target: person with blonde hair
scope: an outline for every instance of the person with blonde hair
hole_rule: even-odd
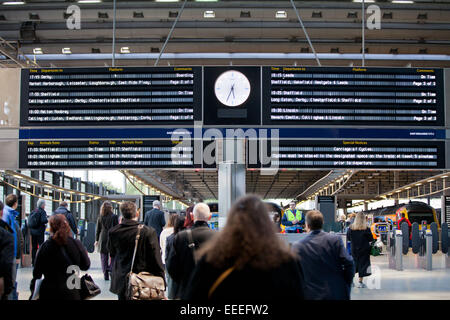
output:
[[[371,243],[374,239],[372,233],[369,228],[367,222],[367,218],[362,212],[358,212],[353,223],[350,226],[347,232],[347,242],[351,242],[351,253],[353,257],[355,264],[355,272],[358,273],[359,281],[358,288],[364,288],[363,277],[369,276],[371,275],[370,268],[370,257]]]

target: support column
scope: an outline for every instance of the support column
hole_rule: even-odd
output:
[[[219,229],[223,228],[226,223],[226,219],[228,212],[235,200],[246,194],[246,177],[245,154],[245,141],[242,139],[227,139],[222,141],[221,146],[219,143],[218,150],[222,149],[223,155],[221,160],[218,165],[218,173],[219,223]]]

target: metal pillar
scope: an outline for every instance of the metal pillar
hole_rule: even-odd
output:
[[[402,231],[400,230],[396,230],[395,233],[395,269],[398,271],[402,271],[403,269],[402,252],[403,242],[403,238]]]
[[[228,212],[235,200],[246,194],[246,182],[245,178],[246,174],[245,157],[244,151],[245,149],[245,141],[242,139],[237,140],[233,139],[223,140],[223,159],[219,163],[218,170],[219,216],[219,229],[225,226]]]
[[[432,269],[432,241],[433,243],[432,236],[432,231],[430,230],[426,230],[425,238],[426,244],[425,263],[425,268],[426,270],[431,271]]]

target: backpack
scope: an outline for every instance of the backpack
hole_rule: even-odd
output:
[[[32,229],[37,229],[39,226],[39,220],[38,211],[34,210],[36,211],[31,212],[28,218],[28,227]]]

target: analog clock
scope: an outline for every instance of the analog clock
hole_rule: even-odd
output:
[[[242,105],[249,98],[251,89],[250,83],[247,77],[242,73],[238,71],[234,70],[228,70],[221,74],[216,80],[214,86],[214,91],[217,99],[223,104],[230,107],[236,107]]]

